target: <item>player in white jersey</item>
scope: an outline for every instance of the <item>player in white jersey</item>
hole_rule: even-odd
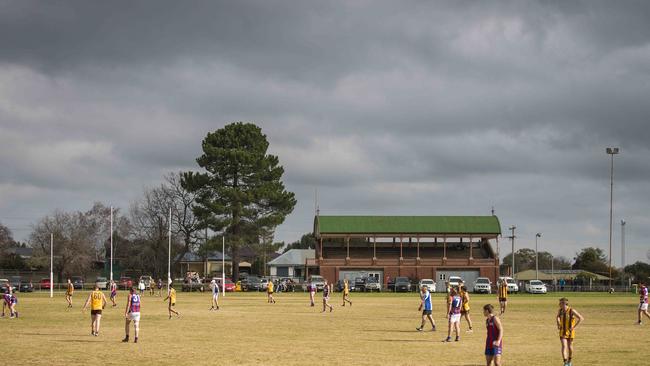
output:
[[[212,289],[212,298],[210,311],[217,310],[219,310],[218,297],[219,299],[220,290],[219,286],[214,279],[213,279],[210,284],[210,288]]]
[[[649,318],[650,318],[650,314],[648,312],[648,289],[642,281],[639,285],[639,290],[638,290],[640,297],[640,303],[638,309],[638,324],[642,326],[642,314]]]

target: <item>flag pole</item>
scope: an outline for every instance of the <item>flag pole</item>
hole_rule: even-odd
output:
[[[113,270],[113,206],[111,206],[110,211],[110,277],[111,285],[114,279]]]
[[[53,233],[51,233],[51,253],[50,270],[50,298],[54,297],[53,296]]]
[[[172,215],[172,210],[170,206],[169,211],[169,219],[168,240],[168,284],[167,289],[169,293],[170,288],[171,278],[171,235]]]
[[[222,238],[222,292],[223,292],[222,296],[225,297],[226,292],[225,285],[225,235],[223,235]]]

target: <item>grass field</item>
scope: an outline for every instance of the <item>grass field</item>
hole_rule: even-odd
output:
[[[209,313],[210,293],[178,293],[177,309],[182,313],[180,318],[168,319],[165,303],[158,297],[143,296],[140,342],[123,344],[124,327],[123,308],[126,292],[120,291],[118,297],[119,307],[105,309],[99,338],[90,336],[90,315],[80,311],[88,292],[75,292],[73,309],[67,310],[63,294],[57,294],[51,300],[46,293],[19,294],[19,319],[0,318],[0,329],[3,360],[15,365],[97,365],[101,364],[178,365],[435,365],[484,365],[485,322],[480,309],[486,302],[496,304],[494,296],[474,295],[471,302],[475,333],[466,335],[464,322],[461,342],[447,344],[440,342],[445,338],[444,299],[439,293],[434,297],[434,317],[439,328],[437,332],[417,332],[414,328],[420,324],[419,299],[417,294],[352,294],[353,307],[340,307],[340,294],[335,294],[331,303],[336,306],[333,313],[320,313],[320,293],[315,308],[309,307],[308,294],[277,294],[277,304],[267,304],[264,294],[252,293],[228,294],[221,302],[222,310]],[[586,319],[577,331],[575,365],[646,365],[650,326],[635,326],[637,297],[632,295],[584,294],[567,293],[542,295],[515,295],[511,297],[509,310],[502,320],[504,328],[504,365],[562,365],[555,322],[558,298],[565,294]]]

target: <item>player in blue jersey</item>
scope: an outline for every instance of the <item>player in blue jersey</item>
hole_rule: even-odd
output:
[[[427,319],[428,319],[432,326],[432,331],[436,330],[435,322],[432,316],[432,302],[431,295],[427,287],[428,286],[421,286],[421,303],[417,311],[422,311],[422,319],[420,327],[415,330],[422,331]]]
[[[329,303],[329,298],[331,290],[331,288],[327,281],[327,279],[324,280],[323,293],[323,310],[320,312],[325,312],[328,307],[330,312],[334,311],[333,310],[333,308]]]

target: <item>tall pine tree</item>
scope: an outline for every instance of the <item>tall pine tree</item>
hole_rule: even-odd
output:
[[[233,261],[233,280],[237,281],[239,272],[239,246],[249,243],[258,243],[260,235],[280,225],[293,210],[296,203],[294,193],[286,191],[281,179],[284,172],[277,156],[267,154],[269,143],[259,127],[251,123],[236,122],[214,132],[208,134],[202,143],[203,154],[197,160],[198,165],[206,172],[184,172],[182,179],[182,185],[186,190],[197,193],[196,202],[193,211],[204,225],[214,231],[225,233]]]

